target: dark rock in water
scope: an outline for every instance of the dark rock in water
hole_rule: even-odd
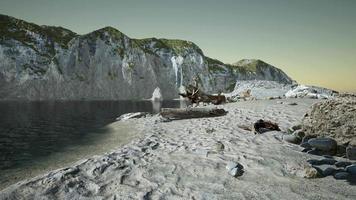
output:
[[[347,179],[350,175],[348,172],[338,172],[334,174],[334,178],[338,180],[343,180]]]
[[[289,105],[293,106],[298,105],[296,102],[292,102],[287,105]]]
[[[346,157],[351,160],[356,160],[356,147],[347,147],[346,150]]]
[[[283,135],[283,140],[287,142],[295,144],[299,144],[301,140],[297,137],[293,135],[291,135],[285,134],[287,135]]]
[[[339,161],[335,163],[335,166],[338,167],[343,167],[344,168],[352,164],[351,162],[343,161]]]
[[[329,176],[334,174],[335,171],[336,173],[337,169],[334,167],[336,166],[330,165],[313,165],[313,166],[318,172],[319,173],[323,176]]]
[[[313,138],[309,140],[308,141],[308,142],[310,145],[318,150],[325,152],[332,153],[336,153],[337,146],[337,142],[334,140],[330,138]]]
[[[356,164],[354,164],[347,166],[345,169],[346,171],[352,175],[356,175]]]
[[[308,163],[312,165],[319,165],[320,164],[319,160],[313,159],[309,159],[311,160],[307,160]]]
[[[259,133],[259,134],[270,131],[280,131],[280,129],[278,125],[278,124],[268,121],[265,121],[261,119],[259,120],[258,121],[254,123],[254,127],[255,133]]]
[[[226,167],[226,168],[229,174],[234,177],[241,176],[242,176],[244,172],[244,167],[240,164],[235,162],[229,161]]]

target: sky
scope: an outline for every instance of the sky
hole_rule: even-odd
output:
[[[281,69],[294,79],[300,83],[326,87],[340,91],[347,91],[356,92],[356,0],[174,0],[59,0],[0,0],[0,13],[8,15],[38,24],[61,26],[80,34],[84,34],[106,26],[114,27],[132,38],[146,38],[150,37],[189,40],[198,45],[207,56],[218,59],[226,63],[233,63],[241,59],[250,58],[260,59]]]

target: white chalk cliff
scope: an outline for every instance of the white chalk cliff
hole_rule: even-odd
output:
[[[106,27],[84,35],[79,35],[69,30],[60,27],[40,26],[0,14],[0,99],[56,100],[67,99],[73,100],[78,99],[87,99],[91,100],[100,99],[114,100],[133,99],[150,99],[156,87],[160,88],[163,99],[173,99],[178,97],[178,93],[182,86],[188,84],[196,77],[201,87],[208,92],[225,92],[232,91],[237,80],[268,80],[288,84],[292,83],[292,79],[279,69],[259,60],[243,60],[233,64],[225,64],[219,61],[206,57],[198,46],[188,41],[150,38],[146,39],[133,39],[111,27]]]

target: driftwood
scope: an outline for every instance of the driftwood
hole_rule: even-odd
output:
[[[258,121],[254,123],[253,127],[255,132],[255,134],[260,134],[270,131],[281,131],[277,123],[276,123],[269,121],[265,121],[261,119],[259,120]]]
[[[226,102],[226,98],[225,96],[220,94],[216,95],[207,94],[200,90],[197,86],[189,85],[190,86],[186,87],[186,92],[185,94],[181,93],[179,93],[179,95],[185,98],[188,98],[192,104],[194,103],[198,104],[199,102],[210,103],[215,104],[213,105],[218,105]]]
[[[160,113],[161,116],[168,119],[186,119],[195,118],[212,117],[216,117],[226,115],[227,113],[228,112],[223,109],[211,108],[163,108]]]

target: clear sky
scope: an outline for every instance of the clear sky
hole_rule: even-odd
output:
[[[59,0],[0,0],[0,13],[5,14],[43,25],[51,25],[62,26],[80,34],[84,34],[106,26],[112,26],[133,38],[141,38],[152,37],[190,40],[200,46],[206,55],[220,60],[227,63],[232,63],[244,58],[257,58],[265,61],[280,68],[300,83],[317,85],[344,91],[351,91],[356,92],[356,0],[174,0]]]

